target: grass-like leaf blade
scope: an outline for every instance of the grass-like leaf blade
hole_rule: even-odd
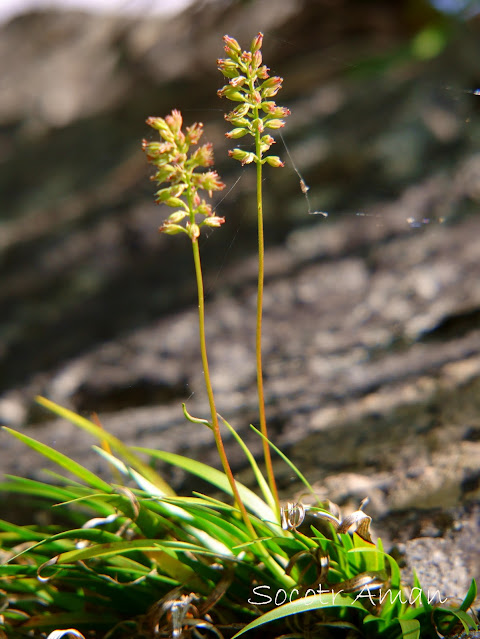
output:
[[[164,451],[160,451],[139,447],[132,447],[136,451],[141,452],[176,466],[200,477],[228,494],[232,495],[231,488],[227,476],[222,472],[203,463],[177,454]],[[268,505],[252,491],[240,483],[237,482],[238,489],[242,500],[246,507],[261,519],[271,522],[275,522],[275,518],[274,514]]]
[[[247,625],[239,632],[234,635],[234,639],[249,631],[257,628],[267,623],[273,622],[295,614],[316,610],[326,609],[336,607],[357,609],[366,614],[366,610],[362,604],[354,599],[338,593],[322,593],[320,594],[301,598],[285,604],[267,612]]]
[[[34,450],[58,465],[64,468],[81,479],[87,484],[100,491],[109,492],[112,490],[109,484],[87,469],[62,453],[24,434],[4,426],[3,429],[8,432]]]
[[[167,483],[157,473],[134,454],[132,453],[130,448],[124,444],[117,438],[93,422],[43,397],[37,397],[36,401],[41,405],[60,417],[65,419],[97,438],[100,442],[105,441],[118,453],[134,468],[143,475],[166,495],[173,496],[175,493]]]

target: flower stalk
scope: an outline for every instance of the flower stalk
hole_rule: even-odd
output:
[[[237,41],[229,36],[224,36],[224,47],[227,57],[217,61],[218,68],[228,80],[228,84],[218,91],[218,95],[240,104],[224,117],[235,127],[225,135],[230,139],[239,139],[249,134],[254,140],[254,152],[238,148],[229,151],[229,155],[243,165],[256,163],[257,197],[258,258],[257,306],[256,329],[256,354],[257,388],[259,407],[260,430],[263,436],[262,440],[266,470],[270,489],[274,497],[278,513],[280,513],[278,492],[274,475],[268,436],[265,409],[265,399],[263,383],[262,344],[263,293],[264,285],[264,232],[262,186],[262,167],[266,163],[275,168],[285,166],[278,156],[265,154],[275,142],[272,136],[264,132],[268,129],[275,130],[284,127],[283,118],[291,114],[288,108],[278,106],[272,99],[280,90],[283,80],[279,77],[270,77],[268,68],[262,64],[261,48],[263,41],[263,34],[259,32],[252,42],[250,51],[242,51]]]
[[[206,343],[205,324],[205,307],[203,278],[198,240],[202,227],[218,227],[224,222],[224,218],[215,216],[210,204],[199,195],[199,190],[206,190],[211,198],[213,191],[221,191],[226,186],[220,180],[217,172],[211,170],[200,172],[196,169],[210,167],[213,163],[213,152],[211,144],[205,144],[191,152],[190,147],[197,146],[203,132],[203,125],[198,123],[186,128],[186,134],[182,130],[183,119],[179,111],[175,110],[164,119],[159,117],[147,118],[147,124],[158,131],[161,138],[161,142],[149,142],[144,140],[142,146],[147,155],[148,161],[156,167],[157,172],[151,179],[162,185],[166,182],[170,185],[162,188],[156,193],[156,201],[176,209],[164,222],[159,231],[171,235],[182,233],[188,234],[191,241],[196,278],[198,297],[198,311],[200,346],[205,383],[211,415],[211,427],[224,472],[228,479],[234,498],[251,537],[255,538],[256,534],[245,507],[240,496],[236,482],[227,457],[221,434],[209,369]]]

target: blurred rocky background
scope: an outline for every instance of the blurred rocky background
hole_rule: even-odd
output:
[[[173,17],[101,15],[51,9],[18,16],[0,27],[0,359],[0,421],[38,438],[99,472],[101,465],[86,436],[36,407],[34,397],[39,393],[86,415],[96,410],[105,427],[128,443],[173,450],[214,464],[218,463],[210,431],[184,422],[181,401],[197,416],[208,415],[197,343],[195,293],[190,248],[184,238],[160,236],[156,230],[168,212],[154,205],[150,170],[141,151],[141,138],[152,135],[144,119],[180,108],[187,124],[203,120],[207,139],[215,143],[217,168],[228,187],[216,210],[228,222],[201,242],[208,292],[208,340],[218,407],[257,453],[262,447],[248,426],[256,421],[254,335],[256,245],[253,171],[228,160],[224,115],[230,106],[215,95],[224,82],[214,63],[222,54],[222,34],[229,33],[246,47],[259,29],[265,33],[264,60],[285,82],[277,102],[292,109],[283,133],[291,157],[279,137],[276,151],[288,161],[284,170],[266,170],[264,183],[267,245],[264,342],[265,383],[271,436],[325,496],[349,508],[368,495],[369,509],[387,539],[395,540],[407,552],[431,557],[435,553],[407,540],[440,538],[447,577],[454,557],[460,591],[478,569],[480,554],[478,543],[480,482],[480,100],[480,22],[473,3],[435,5],[423,0],[199,0]],[[3,432],[0,443],[0,470],[35,477],[45,462]],[[278,462],[278,476],[283,496],[291,498],[299,488],[287,467]],[[231,457],[241,479],[251,481],[242,456],[232,444]],[[190,489],[189,479],[166,467],[165,474],[179,489]],[[298,170],[310,187],[309,200],[301,193]]]

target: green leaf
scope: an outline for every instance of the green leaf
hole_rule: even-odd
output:
[[[462,610],[455,610],[444,608],[436,608],[433,613],[436,626],[442,635],[450,635],[456,627],[458,620],[462,625],[467,634],[471,628],[476,628],[476,625],[468,613]]]
[[[258,465],[248,447],[240,436],[235,430],[224,418],[220,416],[223,422],[241,447],[251,466],[258,484],[267,503],[270,507],[273,513],[275,513],[277,509],[274,497],[267,482],[262,474]],[[279,518],[276,523],[280,523]]]
[[[34,450],[80,478],[87,484],[98,490],[106,492],[111,492],[111,488],[109,484],[87,469],[65,455],[46,445],[30,437],[12,429],[4,426],[2,428]]]
[[[287,603],[267,612],[243,628],[241,631],[234,635],[233,639],[249,631],[271,622],[276,621],[291,615],[314,610],[321,610],[334,607],[349,608],[354,608],[366,613],[366,610],[360,602],[338,593],[322,593],[320,594],[301,598]],[[259,594],[258,596],[267,597],[265,593]]]
[[[141,452],[183,469],[190,473],[198,476],[220,489],[228,494],[232,495],[230,484],[226,475],[222,472],[203,463],[177,454],[164,451],[160,451],[139,447],[132,447],[136,451]],[[260,518],[267,522],[275,523],[275,518],[274,514],[267,504],[252,491],[243,485],[237,482],[239,493],[242,500],[246,507]]]
[[[55,564],[59,564],[70,563],[96,557],[108,557],[118,555],[122,555],[127,552],[139,551],[146,552],[152,552],[159,551],[163,549],[171,549],[182,552],[195,552],[205,554],[214,554],[207,551],[201,546],[185,542],[141,539],[135,540],[121,541],[95,545],[84,549],[68,551],[57,556]]]
[[[269,446],[276,452],[291,469],[297,476],[300,480],[306,487],[311,494],[315,495],[315,491],[313,489],[311,485],[305,477],[300,471],[281,450],[277,447],[256,428],[250,424],[250,427],[263,439],[268,442]]]
[[[20,539],[24,541],[40,541],[48,538],[50,536],[48,534],[36,532],[32,530],[25,526],[19,526],[0,519],[0,529],[6,532],[10,532],[17,533]]]
[[[420,631],[421,627],[420,622],[416,619],[409,619],[399,618],[398,621],[401,627],[402,633],[402,639],[420,639]]]
[[[51,401],[43,397],[37,397],[36,401],[43,406],[58,416],[63,418],[96,437],[101,441],[107,441],[110,446],[115,450],[134,468],[148,479],[152,483],[166,495],[173,496],[175,493],[167,483],[151,468],[135,455],[131,452],[130,448],[125,445],[121,441],[93,422],[82,417],[74,412],[62,407]]]
[[[100,614],[82,612],[74,615],[70,612],[50,614],[43,614],[30,617],[29,620],[22,624],[22,628],[28,629],[33,628],[44,628],[42,629],[58,628],[58,626],[66,626],[70,627],[74,626],[85,627],[111,627],[116,624],[119,620],[118,616],[113,616],[112,614],[103,612]]]
[[[43,498],[59,502],[63,502],[72,499],[78,498],[77,486],[73,489],[67,489],[38,481],[10,475],[4,475],[9,481],[0,483],[0,490],[25,494]],[[88,490],[85,486],[81,486],[83,490]]]
[[[460,610],[465,611],[469,609],[476,598],[477,594],[477,588],[475,579],[472,579],[472,581],[468,591],[462,603],[459,608]]]

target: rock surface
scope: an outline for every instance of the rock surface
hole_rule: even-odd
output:
[[[293,110],[284,134],[292,158],[311,190],[306,201],[293,166],[267,174],[265,188],[267,238],[264,338],[265,385],[271,436],[325,496],[349,509],[368,494],[370,512],[389,541],[403,544],[407,561],[426,559],[423,575],[447,595],[460,596],[472,575],[480,578],[478,542],[480,487],[480,153],[479,97],[467,92],[476,76],[479,47],[475,22],[459,26],[438,56],[395,58],[432,16],[426,9],[412,26],[400,5],[371,1],[359,13],[354,4],[275,2],[253,3],[203,3],[171,21],[101,18],[69,13],[31,14],[4,26],[1,34],[0,155],[6,164],[0,182],[4,207],[0,237],[2,249],[0,418],[102,473],[102,465],[86,438],[70,424],[51,419],[31,401],[37,392],[85,414],[97,410],[105,427],[127,443],[176,451],[217,465],[217,457],[209,430],[184,422],[181,401],[193,415],[208,415],[198,351],[194,284],[188,245],[155,233],[165,214],[153,206],[147,166],[139,148],[145,117],[180,107],[190,119],[203,119],[219,159],[225,155],[223,104],[211,98],[223,80],[215,75],[214,60],[221,55],[221,35],[228,32],[247,43],[253,26],[266,32],[265,60],[286,79],[283,102]],[[248,424],[257,421],[254,366],[255,258],[253,175],[220,161],[218,168],[232,190],[218,206],[228,223],[202,244],[207,279],[210,362],[219,409],[258,454],[262,446]],[[0,467],[6,473],[37,475],[45,463],[5,433],[1,434]],[[299,489],[290,469],[275,462],[282,494],[287,498]],[[233,465],[245,482],[252,482],[243,457],[227,437]],[[165,475],[177,486],[190,489],[189,479],[168,468]],[[458,568],[456,582],[440,571],[441,557]],[[316,209],[329,212],[328,218],[307,214]],[[367,73],[374,61],[381,71]]]

